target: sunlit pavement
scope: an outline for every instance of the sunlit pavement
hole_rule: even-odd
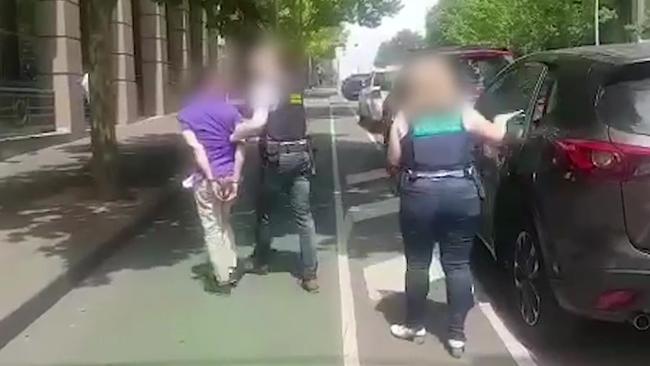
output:
[[[446,305],[444,284],[438,263],[431,266],[432,288],[427,342],[423,345],[399,341],[388,334],[388,325],[403,318],[403,261],[396,215],[398,206],[383,171],[383,152],[357,123],[353,105],[322,91],[309,99],[310,131],[317,147],[318,174],[313,183],[313,203],[320,249],[320,294],[304,294],[292,274],[296,267],[297,239],[283,217],[275,221],[275,255],[269,276],[247,275],[229,298],[204,291],[202,277],[205,257],[190,195],[181,194],[159,214],[158,218],[23,332],[0,351],[0,365],[343,365],[347,366],[368,365],[647,365],[650,359],[649,337],[619,325],[591,324],[573,341],[560,347],[520,341],[515,313],[507,305],[508,285],[484,252],[477,250],[474,266],[478,281],[477,298],[481,304],[473,309],[468,320],[468,356],[460,362],[449,358],[437,337],[443,336]],[[251,146],[245,195],[237,206],[236,229],[241,256],[248,255],[252,249],[253,206],[256,182],[256,153]],[[332,131],[335,135],[336,155],[332,150]]]

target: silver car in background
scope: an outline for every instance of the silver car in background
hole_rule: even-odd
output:
[[[382,118],[384,101],[390,92],[399,70],[400,66],[392,66],[381,69],[377,69],[371,73],[370,79],[368,85],[360,92],[358,100],[358,112],[360,121],[380,121]]]

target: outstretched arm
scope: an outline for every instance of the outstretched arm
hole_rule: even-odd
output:
[[[267,123],[269,114],[269,110],[268,107],[259,107],[254,110],[253,116],[251,120],[246,120],[242,123],[238,124],[229,139],[233,142],[238,142],[250,137],[252,137],[260,135]]]
[[[465,129],[469,132],[479,136],[491,143],[500,143],[504,140],[507,130],[507,124],[510,119],[516,115],[522,113],[521,111],[497,115],[492,123],[481,114],[473,108],[466,108],[463,113],[463,121]]]

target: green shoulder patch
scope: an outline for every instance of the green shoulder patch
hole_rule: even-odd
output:
[[[303,103],[303,98],[301,94],[293,93],[295,94],[290,94],[289,102],[293,105],[302,105]]]

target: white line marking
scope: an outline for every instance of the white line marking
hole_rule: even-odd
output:
[[[490,303],[479,303],[479,307],[501,339],[509,352],[518,366],[537,366],[530,353],[513,335],[507,328],[495,312]]]
[[[334,192],[334,203],[336,223],[336,232],[338,244],[337,249],[337,257],[340,293],[341,305],[341,327],[343,347],[343,360],[344,366],[360,366],[357,339],[357,329],[348,256],[347,235],[345,228],[341,186],[336,141],[335,124],[330,101],[329,106],[330,131],[331,139],[332,161]]]
[[[383,151],[383,147],[382,146],[383,144],[378,141],[375,135],[368,131],[364,129],[368,138],[373,144],[375,148],[379,151]],[[357,119],[359,118],[357,111],[351,106],[348,103],[347,106],[350,109]]]
[[[385,168],[380,168],[364,172],[346,175],[346,179],[347,185],[350,186],[382,179],[389,178]]]

